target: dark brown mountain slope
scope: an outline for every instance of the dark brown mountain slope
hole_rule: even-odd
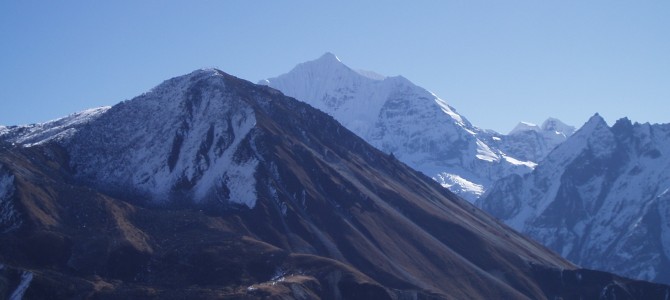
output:
[[[4,182],[0,236],[0,294],[8,296],[25,286],[25,297],[34,299],[55,298],[210,298],[385,299],[441,298],[448,299],[598,299],[659,299],[669,290],[665,286],[627,280],[605,273],[579,269],[548,250],[504,226],[419,173],[365,143],[328,116],[274,90],[245,82],[219,71],[207,71],[171,80],[151,93],[113,107],[65,141],[26,148],[6,146],[0,152],[0,182]],[[147,147],[155,147],[165,140],[169,150],[156,150],[146,157],[139,143],[151,139]],[[175,179],[167,193],[153,193],[162,183],[161,178]],[[155,124],[137,121],[137,117],[173,116]],[[218,105],[229,110],[219,118],[209,109]],[[223,174],[213,186],[204,185],[211,174]],[[130,164],[139,156],[146,164],[140,168]],[[238,190],[247,183],[253,183],[253,193]],[[252,174],[240,168],[253,165]],[[180,110],[164,112],[169,105]],[[226,157],[227,165],[216,163]],[[253,124],[247,128],[235,124]],[[142,181],[124,180],[123,176]]]

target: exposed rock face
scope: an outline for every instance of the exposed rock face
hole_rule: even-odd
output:
[[[640,299],[669,292],[666,286],[627,280],[608,274],[581,269],[488,216],[433,181],[366,143],[328,116],[271,88],[253,85],[217,70],[203,70],[170,80],[141,97],[116,105],[63,139],[29,147],[3,145],[0,154],[1,176],[12,188],[3,201],[11,204],[21,223],[15,228],[0,234],[0,296],[21,292],[28,298],[191,298],[402,299],[406,298],[535,299],[573,298]]]
[[[511,176],[498,182],[478,205],[516,229],[531,236],[575,263],[592,268],[610,271],[635,278],[670,283],[670,262],[670,233],[668,223],[670,212],[668,208],[670,181],[670,125],[632,124],[628,119],[622,119],[610,128],[599,115],[595,115],[576,133],[547,156],[532,173],[525,176]]]
[[[12,200],[15,193],[14,176],[10,171],[5,169],[1,164],[0,166],[0,233],[8,232],[17,228],[21,225],[21,218],[15,207],[15,206]]]
[[[120,103],[76,133],[73,137],[65,142],[72,158],[72,166],[80,180],[112,190],[122,190],[146,195],[156,202],[174,202],[183,197],[193,198],[197,201],[216,200],[253,207],[255,203],[255,180],[253,174],[258,162],[252,152],[250,156],[240,155],[254,138],[252,130],[257,123],[251,105],[238,95],[233,94],[234,88],[228,87],[223,75],[215,70],[199,70],[188,75],[169,80],[150,91],[132,100]]]

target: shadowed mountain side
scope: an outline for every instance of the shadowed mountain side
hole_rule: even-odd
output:
[[[667,292],[666,286],[624,280],[605,273],[581,270],[545,248],[506,227],[430,179],[372,147],[321,112],[267,87],[260,87],[216,70],[207,70],[173,79],[144,95],[110,109],[62,142],[22,148],[5,146],[0,155],[3,219],[0,237],[0,260],[4,265],[5,296],[24,285],[26,298],[65,298],[79,296],[110,298],[256,298],[271,297],[343,299],[467,298],[476,299],[552,299],[556,297],[594,297],[606,292],[606,299],[638,299]],[[563,273],[590,280],[564,281]],[[219,138],[230,137],[217,151],[213,146]],[[170,133],[165,143],[155,137],[158,132]],[[173,116],[155,123],[147,116]],[[150,170],[149,181],[133,182]],[[211,107],[222,107],[226,113],[220,117]],[[167,179],[159,184],[150,180],[159,176]],[[240,185],[254,188],[240,193]],[[145,146],[156,150],[145,156]],[[150,113],[135,109],[151,107]],[[252,165],[252,172],[242,169]]]
[[[670,283],[670,192],[670,124],[634,123],[627,119],[619,119],[611,128],[600,115],[596,114],[580,129],[565,142],[556,148],[529,174],[522,176],[509,176],[497,182],[486,196],[477,201],[477,205],[521,232],[525,233],[577,264],[642,280]]]

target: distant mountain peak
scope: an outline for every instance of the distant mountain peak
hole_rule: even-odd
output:
[[[589,121],[593,120],[605,122],[603,117],[597,112],[593,114],[593,116],[589,118]]]
[[[542,129],[536,124],[522,121],[517,124],[509,133],[509,135],[517,134],[522,132],[529,131],[534,131],[538,132]]]
[[[561,133],[567,136],[568,136],[572,135],[575,131],[576,130],[574,126],[571,126],[566,124],[557,118],[550,117],[546,120],[545,120],[541,126],[542,130],[546,131],[550,131],[558,133]]]
[[[481,194],[483,186],[492,181],[492,174],[524,173],[530,171],[529,164],[511,159],[515,155],[502,155],[500,151],[491,145],[491,138],[488,133],[474,126],[444,100],[400,75],[387,77],[368,71],[358,71],[345,65],[330,52],[317,59],[299,64],[287,73],[259,82],[281,91],[286,95],[308,103],[332,116],[346,127],[382,151],[393,154],[400,160],[435,178],[444,185],[462,191],[461,195],[471,200]],[[461,178],[447,183],[443,179]]]
[[[618,119],[613,126],[614,127],[624,126],[629,127],[633,125],[631,120],[629,118],[625,117]]]
[[[640,279],[670,283],[670,273],[666,273],[669,264],[664,255],[670,252],[670,228],[663,223],[670,219],[670,209],[658,199],[665,199],[664,191],[670,186],[670,159],[670,124],[634,124],[627,118],[619,119],[611,128],[600,114],[596,113],[574,134],[548,154],[531,173],[522,177],[507,177],[493,184],[486,197],[480,198],[479,205],[511,226],[528,234],[574,262],[592,268],[614,271]]]
[[[353,70],[352,70],[347,66],[334,54],[330,52],[327,52],[315,60],[308,61],[300,64],[296,66],[294,70],[299,70],[304,68],[318,70],[331,70],[334,68],[338,68],[345,69],[350,72],[357,73]]]
[[[580,131],[586,132],[597,128],[609,128],[609,127],[603,117],[598,114],[600,113],[595,113],[580,129]]]
[[[315,61],[326,62],[337,62],[341,63],[341,61],[336,55],[331,52],[326,52],[320,57]]]
[[[507,153],[516,155],[517,159],[539,162],[542,159],[557,146],[564,142],[570,136],[575,132],[575,127],[568,125],[557,119],[551,117],[543,122],[541,126],[533,123],[525,122],[520,122],[505,138],[505,143],[501,144],[501,149]]]
[[[541,126],[534,123],[526,122],[519,122],[515,127],[509,134],[511,135],[518,134],[529,131],[542,132],[546,132],[554,134],[562,134],[566,136],[566,137],[571,135],[576,131],[575,127],[566,124],[557,118],[549,117],[543,122]]]

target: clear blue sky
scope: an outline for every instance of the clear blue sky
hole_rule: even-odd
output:
[[[326,51],[332,52],[351,67],[372,70],[385,75],[401,75],[437,94],[477,126],[507,133],[518,121],[540,122],[550,115],[579,126],[597,111],[610,123],[624,115],[638,122],[670,123],[670,1],[599,1],[481,1],[473,0],[451,1],[212,1],[23,1],[0,1],[0,124],[9,125],[44,121],[91,107],[114,104],[142,93],[166,79],[203,67],[214,67],[253,82],[287,72],[297,63],[317,58]]]

